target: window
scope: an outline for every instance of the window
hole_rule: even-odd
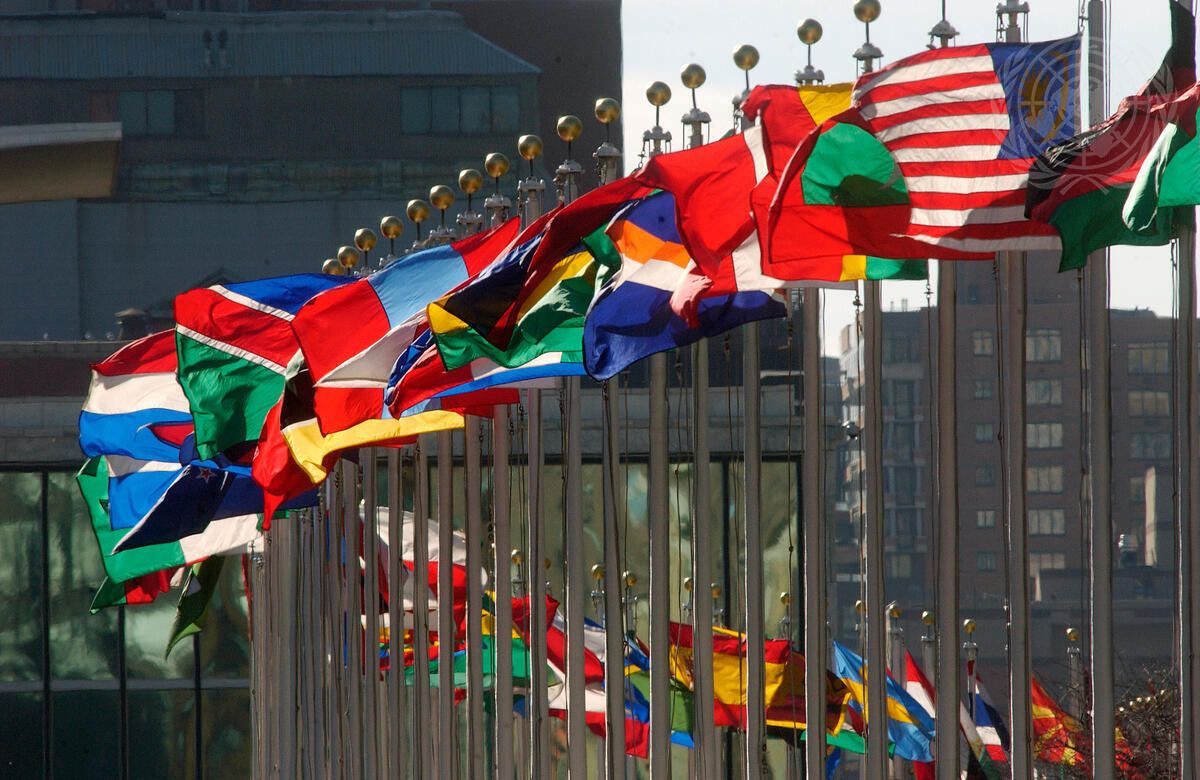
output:
[[[894,453],[905,460],[910,460],[913,452],[916,439],[916,425],[912,423],[890,423],[884,426],[884,448]]]
[[[914,405],[916,401],[916,383],[908,380],[892,380],[885,383],[885,403],[893,406],[893,416],[897,418],[911,418],[914,414]]]
[[[995,484],[995,471],[993,465],[985,465],[983,466],[977,466],[975,470],[974,483],[977,486],[991,486]]]
[[[1064,471],[1062,466],[1035,466],[1026,468],[1027,489],[1029,493],[1046,493],[1059,494],[1063,492],[1063,479]]]
[[[974,380],[974,399],[989,399],[993,397],[993,384],[991,380]]]
[[[124,135],[131,137],[164,137],[168,136],[195,137],[203,136],[204,130],[203,94],[201,90],[186,90],[121,91],[116,97],[116,117],[122,124]],[[93,95],[94,106],[99,98]]]
[[[908,578],[912,576],[912,556],[905,554],[894,554],[887,557],[887,575],[892,578]]]
[[[996,524],[996,514],[995,510],[977,510],[976,515],[976,524],[977,528],[994,528]]]
[[[1142,343],[1129,343],[1128,348],[1128,370],[1130,374],[1165,374],[1169,372],[1169,363],[1168,344],[1164,342],[1146,342]]]
[[[509,86],[499,87],[469,86],[465,87],[408,87],[401,90],[401,131],[406,134],[421,135],[436,133],[459,133],[469,135],[516,132],[520,121],[520,100],[517,88]]]
[[[1032,509],[1028,513],[1029,531],[1030,535],[1047,535],[1058,536],[1065,535],[1065,509]]]
[[[1059,362],[1062,358],[1062,338],[1060,329],[1031,329],[1026,336],[1026,356],[1027,362]]]
[[[972,342],[973,354],[976,356],[989,356],[994,354],[994,348],[992,332],[984,330],[976,330],[972,332]]]
[[[1130,502],[1136,505],[1144,504],[1146,499],[1146,481],[1144,476],[1129,478],[1129,486]]]
[[[1036,553],[1030,555],[1030,574],[1036,576],[1040,571],[1055,570],[1063,570],[1066,568],[1065,563],[1065,553]]]
[[[971,304],[976,304],[980,302],[980,292],[979,285],[975,284],[967,284],[967,302]]]
[[[977,552],[976,557],[976,566],[978,571],[994,571],[997,569],[998,559],[997,553],[993,552]]]
[[[1169,393],[1165,391],[1130,391],[1128,395],[1129,413],[1130,417],[1165,417],[1170,415],[1170,400]]]
[[[1026,406],[1063,405],[1062,381],[1054,379],[1037,379],[1026,381]]]
[[[883,344],[883,363],[904,363],[916,361],[914,340],[905,336],[886,337]]]
[[[974,430],[974,440],[977,442],[989,442],[995,440],[995,432],[993,423],[976,423]]]
[[[1048,449],[1061,448],[1063,444],[1063,423],[1027,423],[1026,428],[1026,446],[1031,449]]]
[[[1165,459],[1171,457],[1171,437],[1169,433],[1163,432],[1150,433],[1146,432],[1141,432],[1130,435],[1130,457],[1137,459]]]

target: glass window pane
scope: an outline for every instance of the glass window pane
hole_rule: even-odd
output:
[[[164,653],[170,630],[174,621],[177,598],[164,596],[150,604],[137,606],[126,610],[126,650],[129,679],[191,679],[193,675],[193,662],[192,643],[187,641],[180,642],[173,650],[169,658],[164,660]]]
[[[519,94],[516,87],[494,87],[491,91],[491,109],[492,131],[499,133],[508,133],[517,132],[519,121],[520,108],[519,103]]]
[[[164,778],[187,778],[192,776],[193,724],[193,694],[191,689],[174,690],[131,690],[128,694],[129,727],[131,736],[129,750],[131,777],[135,780],[160,780]]]
[[[432,111],[432,132],[460,132],[460,118],[459,89],[452,87],[438,87],[432,89],[431,99]]]
[[[250,674],[250,650],[246,599],[242,578],[240,558],[229,557],[224,564],[219,582],[206,616],[205,629],[200,635],[202,673],[207,677],[234,678],[248,678]]]
[[[428,88],[402,88],[401,93],[401,129],[404,134],[426,134],[430,132],[430,97]]]
[[[204,747],[205,775],[211,778],[225,778],[248,777],[252,775],[252,753],[250,739],[250,694],[248,689],[217,689],[204,691],[202,712]]]
[[[104,577],[103,566],[84,503],[76,487],[73,475],[67,472],[49,474],[48,515],[50,536],[51,644],[51,669],[53,677],[72,679],[113,679],[118,669],[118,648],[116,632],[117,609],[110,608],[92,616],[89,608],[96,589]]]
[[[148,134],[162,136],[173,135],[175,127],[175,109],[173,92],[165,90],[147,92],[147,112]]]
[[[42,776],[43,731],[42,727],[43,711],[41,693],[0,693],[0,731],[3,735],[3,749],[0,755],[0,776],[16,778],[34,778]]]
[[[461,93],[462,132],[469,134],[485,134],[489,132],[491,126],[490,117],[490,93],[488,87],[463,87]]]
[[[42,547],[41,518],[41,480],[39,474],[23,472],[0,473],[0,602],[10,607],[0,611],[0,681],[40,680],[42,659],[42,598],[41,569]]]
[[[120,746],[119,725],[120,712],[119,691],[115,690],[61,691],[53,693],[54,775],[63,778],[119,777]]]
[[[145,93],[141,92],[128,91],[119,93],[117,104],[117,114],[122,126],[123,134],[127,136],[144,136],[147,132],[146,109],[146,98]]]

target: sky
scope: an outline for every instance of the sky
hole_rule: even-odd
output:
[[[623,4],[623,114],[627,168],[636,166],[642,132],[654,124],[654,109],[644,100],[645,87],[659,79],[672,88],[673,98],[662,110],[662,126],[673,133],[675,148],[682,148],[685,132],[678,120],[691,104],[678,75],[686,63],[699,63],[707,71],[707,81],[697,92],[698,106],[712,116],[711,135],[717,138],[732,126],[732,99],[744,89],[744,75],[732,62],[732,52],[745,42],[756,46],[762,59],[750,75],[751,84],[794,83],[794,72],[805,65],[805,48],[796,37],[796,28],[806,17],[816,18],[824,27],[823,39],[813,47],[813,64],[824,71],[827,83],[854,80],[856,64],[851,54],[864,40],[864,26],[853,17],[853,0],[785,2],[774,0],[625,0]],[[1133,94],[1157,68],[1169,44],[1168,0],[1106,0],[1109,33],[1109,102],[1114,108],[1124,95]],[[1113,252],[1111,305],[1118,308],[1150,308],[1161,315],[1170,315],[1173,293],[1167,248],[1118,248]],[[928,30],[942,17],[940,0],[882,0],[882,14],[871,27],[871,41],[884,51],[884,64],[922,50],[929,42]],[[1044,40],[1072,35],[1081,27],[1077,0],[1029,0],[1029,40]],[[946,0],[946,17],[959,31],[958,45],[996,40],[995,0]],[[826,296],[827,344],[836,344],[833,334],[852,318],[851,294],[832,292]],[[907,298],[912,308],[924,303],[924,282],[889,282],[884,285],[885,310]]]

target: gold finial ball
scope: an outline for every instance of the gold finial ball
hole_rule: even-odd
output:
[[[458,176],[458,182],[460,190],[467,195],[472,195],[480,190],[484,182],[484,176],[476,169],[469,168],[461,171]]]
[[[710,592],[712,597],[714,601],[720,599],[723,593],[723,589],[717,583],[712,583],[710,587]]]
[[[386,216],[381,219],[380,226],[380,232],[385,238],[394,239],[400,236],[403,231],[403,223],[400,218],[393,216]]]
[[[618,101],[609,97],[605,97],[597,100],[594,107],[594,113],[597,119],[603,124],[610,124],[616,121],[620,116],[620,105]]]
[[[891,602],[887,607],[887,615],[894,620],[900,618],[902,614],[897,602]]]
[[[594,564],[591,569],[591,575],[594,580],[597,581],[603,580],[605,576],[605,567],[601,564]]]
[[[337,258],[330,258],[325,260],[322,266],[322,273],[330,275],[345,275],[346,271]]]
[[[430,211],[430,207],[428,203],[420,199],[411,199],[407,205],[406,212],[409,219],[415,223],[419,224],[428,218]]]
[[[681,72],[681,80],[686,89],[694,89],[698,88],[704,84],[706,80],[706,73],[703,67],[698,64],[692,63],[684,67]]]
[[[865,614],[866,608],[865,602],[860,599],[856,601],[854,607],[856,613],[861,615]]]
[[[923,625],[930,626],[934,624],[935,620],[935,616],[933,612],[928,610],[924,610],[921,615],[921,621]]]
[[[513,564],[519,567],[523,565],[524,561],[524,555],[520,549],[515,548],[510,551],[510,559]]]
[[[558,118],[556,125],[556,131],[560,139],[566,142],[572,142],[578,139],[582,133],[583,128],[583,124],[579,117],[572,115],[563,115]]]
[[[1080,638],[1080,634],[1079,630],[1073,627],[1066,628],[1066,637],[1069,642],[1078,642]]]
[[[446,185],[437,185],[431,188],[429,195],[429,202],[436,208],[442,211],[446,210],[454,203],[455,197],[451,188]]]
[[[340,248],[337,254],[337,258],[339,262],[344,268],[349,269],[357,266],[360,261],[361,257],[360,253],[355,247],[346,245]]]
[[[857,0],[854,6],[854,15],[860,22],[869,23],[876,21],[881,13],[881,6],[879,0]]]
[[[963,621],[963,630],[966,634],[971,635],[975,632],[976,628],[976,622],[972,619],[969,618]]]
[[[377,242],[377,237],[375,233],[367,228],[359,228],[354,235],[354,243],[357,248],[364,252],[368,252],[376,246]]]
[[[784,591],[779,594],[779,600],[781,604],[785,607],[789,607],[792,601],[790,592]]]
[[[671,89],[667,84],[661,81],[654,81],[646,90],[646,96],[649,103],[653,106],[660,107],[668,103],[671,98]]]
[[[528,134],[520,137],[518,141],[518,151],[520,156],[527,161],[531,161],[541,155],[543,150],[543,141],[536,135]]]
[[[817,20],[809,18],[803,21],[797,28],[797,35],[801,42],[808,46],[814,45],[820,41],[823,35],[823,27]]]
[[[684,590],[690,593],[693,588],[693,582],[691,577],[686,577],[683,581],[682,585]]]
[[[488,176],[494,179],[499,178],[506,174],[510,167],[509,159],[503,154],[498,152],[494,152],[487,155],[484,162],[484,167]]]
[[[745,44],[733,52],[733,59],[737,67],[744,71],[748,71],[754,68],[758,63],[760,58],[759,51],[753,45]]]
[[[638,579],[637,575],[631,571],[627,570],[623,574],[623,580],[626,586],[627,587],[631,588],[637,585]]]

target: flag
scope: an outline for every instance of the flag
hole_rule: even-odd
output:
[[[887,673],[886,678],[886,713],[888,738],[894,744],[894,755],[914,761],[932,761],[931,743],[934,736],[934,723],[932,717]],[[839,643],[834,642],[835,674],[850,688],[850,697],[861,711],[868,724],[871,716],[867,707],[865,690],[867,669],[864,659]]]
[[[205,614],[217,586],[224,563],[224,556],[214,556],[194,565],[189,569],[165,650],[164,657],[169,657],[171,651],[182,639],[203,631]]]
[[[169,569],[154,572],[122,582],[116,582],[106,576],[97,590],[90,606],[90,613],[95,614],[105,608],[113,606],[151,603],[159,594],[167,592],[171,587],[173,577],[180,567],[174,567]]]
[[[162,331],[127,344],[108,358],[92,366],[92,378],[79,420],[79,445],[86,456],[117,455],[146,460],[172,460],[178,457],[178,439],[192,431],[192,420],[187,399],[175,377],[177,364],[174,337],[170,331]]]
[[[245,549],[246,545],[261,538],[256,516],[230,518],[212,523],[202,532],[172,542],[113,553],[113,547],[128,530],[112,527],[108,514],[110,481],[105,457],[95,457],[88,460],[77,474],[76,481],[90,517],[107,577],[113,583],[123,583],[145,575],[197,562],[212,555],[237,553]]]
[[[509,246],[518,233],[519,221],[512,219],[497,227],[450,244],[436,246],[398,259],[379,272],[318,296],[301,309],[292,325],[315,383],[360,387],[383,387],[398,356],[412,339],[410,320],[432,302],[482,271]]]
[[[1175,0],[1169,0],[1172,19],[1172,44],[1159,70],[1134,96],[1126,97],[1110,119],[1042,153],[1032,165],[1026,203],[1026,216],[1053,224],[1062,237],[1063,251],[1060,270],[1083,267],[1090,252],[1111,245],[1161,245],[1170,241],[1173,231],[1171,214],[1159,208],[1200,203],[1195,174],[1200,147],[1195,141],[1196,116],[1200,95],[1195,83],[1195,20],[1190,10]]]
[[[964,704],[960,700],[958,704],[960,730],[967,742],[969,750],[967,777],[979,777],[985,780],[1001,780],[1002,774],[983,749],[983,743]],[[905,650],[906,676],[905,690],[932,719],[936,717],[935,705],[936,695],[933,685],[910,653]],[[920,780],[932,780],[935,776],[935,762],[913,762],[914,775]]]
[[[592,235],[586,240],[594,255],[607,266],[605,286],[598,290],[586,320],[583,333],[584,362],[589,374],[600,380],[610,378],[642,358],[661,351],[689,344],[746,323],[787,314],[781,294],[757,290],[713,292],[713,282],[696,270],[676,225],[676,202],[671,192],[659,192],[628,206],[612,221],[604,235]]]
[[[1034,751],[1038,758],[1049,763],[1082,768],[1090,772],[1088,736],[1078,722],[1059,707],[1035,678],[1031,678],[1031,715],[1034,743]]]
[[[974,671],[973,664],[968,663],[968,681],[972,688],[969,694],[973,704],[973,714],[979,736],[984,746],[984,751],[994,765],[1001,766],[1008,762],[1009,735],[1000,712],[994,703],[978,675]]]
[[[298,347],[290,324],[301,307],[311,296],[349,282],[347,277],[324,274],[301,274],[187,291],[175,298],[176,339],[179,381],[189,402],[196,429],[196,447],[200,458],[207,459],[240,443],[257,441],[265,417],[282,393],[285,367]]]

